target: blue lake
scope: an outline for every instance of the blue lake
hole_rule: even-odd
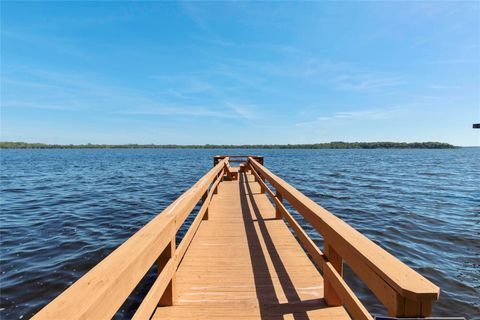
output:
[[[212,166],[212,157],[216,154],[256,154],[265,156],[265,165],[272,171],[326,208],[346,221],[441,288],[441,299],[434,304],[433,313],[437,316],[463,316],[480,319],[480,148],[462,148],[447,150],[230,150],[156,149],[99,149],[1,150],[1,210],[0,221],[1,285],[0,319],[28,318],[90,269],[187,189]],[[385,311],[365,288],[346,270],[346,278],[370,311],[381,315]],[[122,308],[117,317],[128,318],[137,300],[134,295]],[[308,225],[303,226],[320,245],[322,239]]]

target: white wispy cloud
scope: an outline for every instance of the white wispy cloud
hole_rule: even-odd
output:
[[[227,40],[217,35],[213,35],[208,37],[198,37],[197,39],[202,42],[213,45],[223,47],[229,47],[239,49],[250,49],[264,51],[268,51],[279,54],[279,53],[286,54],[294,53],[298,53],[301,51],[296,47],[288,44],[267,42],[242,42],[231,40],[232,39]]]
[[[461,88],[461,86],[455,85],[440,85],[434,84],[436,85],[430,85],[429,87],[430,89],[441,90],[459,89]]]
[[[259,108],[258,106],[251,104],[247,104],[235,102],[225,102],[226,106],[234,112],[238,117],[243,118],[249,120],[253,120],[257,118],[256,112]]]
[[[261,79],[257,83],[274,77],[279,81],[298,83],[300,81],[306,84],[320,86],[331,89],[342,91],[368,92],[372,91],[377,92],[384,89],[401,86],[406,83],[405,79],[401,76],[384,72],[378,72],[372,69],[360,66],[350,62],[312,58],[307,55],[299,54],[289,59],[274,61],[262,61],[237,58],[232,58],[217,63],[216,70],[233,78],[240,79],[244,84],[248,84],[256,79]],[[268,86],[256,87],[256,89],[268,90]]]
[[[404,84],[404,81],[399,77],[384,76],[369,72],[363,73],[357,72],[355,71],[349,74],[343,74],[337,77],[334,81],[337,85],[339,90],[358,91],[370,91],[379,89],[387,87],[391,87],[398,86]]]
[[[161,81],[160,90],[151,92],[134,88],[112,85],[106,80],[92,73],[84,74],[72,74],[20,66],[8,70],[6,75],[2,75],[1,81],[6,93],[1,98],[2,108],[22,108],[51,109],[65,111],[75,111],[82,110],[109,114],[137,116],[145,115],[160,116],[224,118],[240,120],[252,120],[256,118],[256,105],[244,100],[226,99],[219,87],[207,80],[201,75],[191,74],[170,76],[166,75],[159,75],[150,77],[155,81]],[[208,105],[198,96],[206,92],[209,101]],[[217,101],[216,105],[212,105],[211,100]],[[29,92],[22,96],[21,92]]]
[[[209,80],[207,75],[203,74],[179,74],[171,75],[166,74],[162,75],[154,75],[150,76],[151,80],[158,81],[162,88],[159,92],[167,94],[169,93],[180,97],[186,98],[190,95],[196,95],[200,93],[214,93],[218,92],[219,87]]]
[[[146,115],[155,116],[182,116],[193,117],[226,118],[236,118],[236,115],[231,113],[221,111],[209,110],[202,107],[180,105],[176,106],[163,106],[157,105],[156,107],[142,108],[135,108],[132,110],[128,110],[112,112],[112,114],[129,115],[138,115],[142,116]]]
[[[453,58],[451,59],[446,59],[434,60],[426,62],[425,64],[442,65],[449,65],[468,64],[479,64],[479,60],[477,59],[467,59],[457,58]]]
[[[38,49],[48,50],[50,52],[55,52],[58,54],[65,54],[74,58],[85,60],[92,60],[92,53],[85,50],[71,39],[54,35],[50,32],[32,32],[12,30],[1,27],[0,34],[3,42],[7,42],[10,43],[14,41],[29,45],[31,47]]]
[[[207,11],[201,6],[194,2],[188,1],[182,1],[179,3],[184,12],[200,29],[205,30],[209,30],[206,17]]]
[[[2,108],[29,108],[38,109],[61,110],[73,110],[72,105],[56,104],[57,103],[47,102],[35,102],[29,101],[7,100],[3,100],[3,98],[0,104]]]
[[[326,122],[350,120],[354,120],[358,121],[363,120],[382,120],[395,117],[400,115],[403,111],[404,107],[391,107],[393,108],[376,109],[372,109],[357,111],[347,111],[335,112],[331,114],[319,116],[311,120],[300,122],[295,123],[294,126],[315,126]]]

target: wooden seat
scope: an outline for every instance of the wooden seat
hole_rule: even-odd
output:
[[[238,180],[239,167],[232,167],[228,164],[226,164],[226,176],[228,180]]]

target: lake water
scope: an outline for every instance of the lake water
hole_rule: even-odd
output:
[[[434,306],[434,316],[463,316],[480,320],[480,147],[448,150],[198,150],[126,149],[18,150],[1,150],[1,211],[0,220],[1,286],[0,319],[29,318],[151,219],[211,168],[213,154],[256,154],[265,156],[265,166],[320,204],[349,223],[407,264],[441,287],[441,298]],[[346,277],[369,310],[377,314],[385,312],[378,302],[347,271]],[[122,308],[117,316],[128,318],[139,299],[133,296]],[[305,227],[318,244],[322,240],[311,228]]]

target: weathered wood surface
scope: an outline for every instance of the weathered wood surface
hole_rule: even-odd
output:
[[[153,319],[296,319],[350,319],[343,307],[327,307],[323,298],[323,280],[321,275],[311,262],[284,222],[275,218],[275,209],[264,193],[260,193],[260,187],[251,174],[240,173],[239,180],[222,182],[219,186],[218,194],[213,196],[209,209],[209,220],[202,222],[185,255],[177,271],[176,306],[158,307]]]

